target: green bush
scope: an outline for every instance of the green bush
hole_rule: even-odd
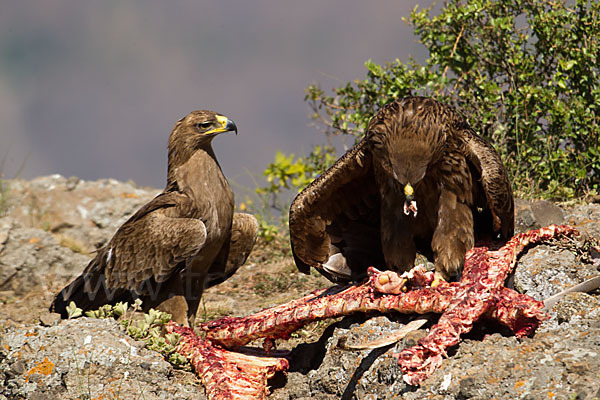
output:
[[[412,58],[406,63],[397,60],[383,66],[366,61],[367,79],[355,81],[334,89],[330,95],[317,86],[308,86],[306,99],[314,110],[313,118],[324,123],[328,134],[354,135],[357,141],[363,134],[367,123],[376,110],[393,99],[411,95],[431,96],[452,105],[461,111],[471,126],[495,146],[507,167],[517,194],[521,196],[563,199],[597,193],[600,185],[600,86],[598,80],[599,67],[600,7],[598,2],[576,1],[574,5],[561,1],[513,0],[501,1],[479,0],[465,2],[450,0],[437,16],[430,16],[431,9],[414,9],[408,20],[419,40],[429,50],[429,57],[422,66]],[[309,158],[296,160],[315,176],[318,172]],[[277,177],[278,159],[265,173],[270,177]],[[278,191],[277,185],[268,189]],[[288,159],[282,154],[278,160]]]

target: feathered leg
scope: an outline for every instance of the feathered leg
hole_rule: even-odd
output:
[[[471,209],[465,204],[459,201],[454,193],[448,190],[443,189],[440,195],[438,213],[438,222],[432,239],[431,246],[434,253],[434,261],[436,273],[446,280],[458,274],[464,262],[465,253],[472,248],[474,244],[473,217]]]

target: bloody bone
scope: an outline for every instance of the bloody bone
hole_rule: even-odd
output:
[[[275,338],[288,339],[289,335],[306,324],[314,320],[314,315],[301,315],[307,304],[333,288],[315,290],[303,297],[275,307],[266,309],[247,317],[242,318],[236,317],[226,317],[198,325],[199,329],[207,331],[206,338],[227,348],[235,348],[246,344],[255,339],[266,338],[265,348],[270,349],[270,345]],[[322,318],[329,318],[327,315]]]
[[[520,336],[530,333],[544,317],[543,304],[531,298],[502,287],[504,281],[516,262],[517,255],[527,246],[563,234],[571,234],[575,232],[570,226],[551,226],[517,235],[498,250],[489,252],[487,247],[477,247],[467,253],[462,279],[459,283],[443,284],[435,288],[421,286],[431,283],[434,275],[417,268],[413,269],[413,278],[409,281],[409,289],[406,293],[392,294],[376,294],[372,288],[381,274],[394,274],[388,271],[382,273],[373,268],[369,269],[370,279],[368,283],[357,286],[351,286],[334,294],[327,295],[333,288],[316,291],[302,298],[283,305],[270,308],[246,317],[228,317],[203,324],[198,327],[207,332],[207,338],[228,348],[238,347],[258,338],[287,339],[291,333],[308,323],[313,321],[356,313],[373,311],[386,312],[394,311],[404,313],[441,313],[467,299],[474,303],[485,303],[475,315],[469,311],[465,323],[470,324],[485,312],[512,328],[518,329],[514,332]],[[463,318],[460,306],[451,316]],[[470,310],[477,304],[465,304],[465,310]],[[473,293],[481,293],[478,298],[473,298]],[[410,285],[418,282],[414,290]],[[471,316],[476,318],[470,322]]]
[[[433,275],[418,269],[412,271],[414,275],[409,281],[407,293],[382,294],[373,289],[382,273],[374,269],[369,270],[371,277],[368,283],[343,289],[337,288],[316,291],[302,298],[283,305],[267,309],[247,317],[229,317],[203,324],[199,327],[206,331],[207,338],[228,348],[238,347],[258,338],[266,338],[266,347],[270,348],[273,340],[279,338],[286,339],[293,332],[309,322],[356,313],[376,311],[383,312],[420,313],[444,313],[436,326],[432,328],[429,335],[421,340],[417,346],[403,351],[399,354],[399,362],[405,374],[404,378],[408,383],[417,384],[427,377],[440,363],[447,347],[457,344],[461,334],[469,331],[475,321],[483,315],[496,319],[510,327],[518,337],[532,333],[546,316],[543,310],[543,303],[503,287],[504,281],[515,265],[518,255],[526,246],[546,240],[559,235],[566,235],[576,233],[572,227],[553,225],[517,235],[498,250],[491,251],[486,247],[476,247],[467,253],[461,282],[455,283],[444,283],[434,288],[422,286],[432,283]],[[336,294],[327,294],[336,289]]]
[[[366,283],[345,288],[335,287],[315,291],[304,297],[243,318],[229,317],[199,325],[206,333],[207,340],[196,337],[191,329],[171,323],[166,327],[171,332],[178,332],[183,336],[176,349],[189,359],[203,382],[210,399],[248,398],[265,398],[267,391],[265,381],[277,371],[288,369],[287,360],[280,358],[258,358],[222,349],[219,345],[229,348],[236,348],[258,338],[265,338],[265,346],[268,350],[277,338],[288,338],[291,333],[308,323],[318,320],[363,312],[443,313],[438,322],[418,344],[399,353],[398,360],[405,382],[417,385],[430,375],[441,362],[447,348],[457,344],[462,333],[467,333],[481,316],[495,319],[509,326],[518,337],[532,333],[546,316],[543,303],[504,287],[506,278],[513,268],[520,252],[527,246],[561,235],[570,235],[577,232],[571,227],[553,225],[517,235],[496,251],[484,247],[476,247],[467,253],[462,277],[459,283],[442,283],[434,288],[429,286],[433,280],[433,274],[417,266],[408,273],[407,293],[394,286],[394,282],[405,282],[393,272],[369,269],[370,280]]]
[[[169,333],[173,332],[181,334],[181,338],[176,347],[177,352],[186,356],[199,376],[206,390],[208,398],[216,400],[229,399],[265,399],[268,394],[267,381],[278,371],[286,371],[289,367],[288,361],[284,358],[254,356],[226,350],[217,345],[213,345],[210,341],[197,337],[190,328],[182,327],[171,321],[166,328]]]
[[[444,293],[440,296],[432,296],[430,289],[415,290],[399,295],[375,295],[370,283],[357,286],[350,286],[340,291],[340,287],[333,287],[329,289],[338,293],[328,295],[324,292],[320,295],[314,293],[305,297],[306,301],[298,304],[295,308],[290,308],[286,305],[273,307],[256,314],[245,317],[229,317],[202,324],[198,327],[206,332],[206,337],[213,342],[218,343],[228,348],[235,348],[246,344],[255,339],[264,338],[268,339],[267,347],[273,339],[287,339],[294,331],[307,324],[314,321],[348,315],[355,313],[375,311],[385,312],[396,311],[406,313],[414,313],[443,312],[449,304],[449,298],[454,291],[452,288],[442,287],[434,293]]]
[[[462,280],[458,283],[459,291],[451,301],[448,309],[440,318],[437,324],[431,328],[429,334],[420,340],[417,345],[402,351],[398,354],[398,362],[404,374],[403,378],[407,383],[415,385],[427,378],[441,363],[446,348],[457,344],[461,334],[470,331],[474,323],[486,312],[491,312],[492,316],[524,312],[524,308],[530,307],[535,301],[524,296],[507,295],[503,286],[508,275],[513,269],[519,253],[528,245],[555,237],[560,234],[566,235],[576,233],[573,227],[552,225],[547,227],[516,235],[497,251],[489,251],[481,246],[467,253]],[[531,333],[544,318],[543,303],[537,302],[532,314],[530,308],[527,321],[514,320],[508,325],[516,330],[516,335]],[[511,306],[522,306],[508,311],[506,302],[500,310],[497,305],[503,301],[506,295],[511,299]],[[539,307],[539,311],[535,313],[535,307]],[[505,296],[499,296],[503,292]]]
[[[452,298],[464,296],[464,289],[457,284],[447,284],[433,288],[414,289],[397,295],[379,294],[372,289],[373,282],[381,272],[371,267],[368,272],[371,276],[368,282],[359,286],[351,286],[337,293],[320,297],[313,294],[305,297],[306,302],[298,304],[296,308],[290,309],[286,305],[273,307],[246,317],[228,317],[202,324],[198,327],[206,332],[206,338],[227,348],[235,348],[264,337],[268,341],[276,339],[287,339],[294,331],[311,322],[324,319],[359,313],[374,312],[392,312],[425,314],[430,312],[442,313],[449,308]],[[532,333],[531,324],[535,328],[544,317],[543,303],[507,288],[501,288],[497,293],[497,297],[504,299],[488,312],[489,316],[508,326],[520,337]],[[334,287],[329,290],[340,289]]]

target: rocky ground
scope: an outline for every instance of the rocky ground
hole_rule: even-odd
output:
[[[54,175],[27,181],[0,181],[0,399],[167,399],[205,398],[203,389],[194,374],[176,369],[159,355],[125,334],[116,321],[81,318],[63,321],[47,311],[52,295],[84,268],[91,256],[138,207],[155,195],[158,191],[112,180],[89,182]],[[426,330],[416,331],[397,344],[374,350],[345,351],[339,342],[362,342],[393,331],[410,320],[412,316],[390,315],[361,316],[314,324],[303,329],[289,342],[281,343],[279,347],[292,349],[290,372],[272,379],[272,399],[493,399],[600,399],[600,298],[597,292],[570,294],[554,306],[551,315],[533,337],[518,340],[503,328],[483,321],[453,349],[440,368],[418,388],[405,385],[393,354],[416,341]],[[600,255],[588,239],[600,239],[600,205],[594,204],[559,207],[551,203],[517,201],[517,228],[521,231],[554,223],[567,223],[577,226],[583,236],[570,242],[556,242],[534,247],[521,257],[514,278],[515,288],[538,299],[542,299],[599,273]],[[261,243],[246,265],[229,280],[206,293],[199,319],[205,320],[227,315],[244,315],[297,297],[313,289],[330,285],[324,278],[297,273],[285,246]]]

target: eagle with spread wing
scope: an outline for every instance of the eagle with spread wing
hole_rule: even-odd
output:
[[[255,243],[258,227],[256,220],[251,214],[234,213],[234,195],[221,169],[211,145],[213,138],[223,132],[237,131],[236,125],[230,119],[211,111],[202,110],[192,112],[177,122],[169,138],[167,184],[165,190],[140,209],[119,228],[107,245],[100,249],[82,273],[55,297],[50,310],[67,317],[67,307],[71,301],[84,310],[95,309],[105,304],[142,298],[144,309],[156,308],[172,314],[172,319],[181,324],[192,325],[204,289],[225,280],[243,264]]]
[[[292,251],[299,270],[308,274],[312,266],[334,282],[358,281],[364,277],[368,266],[405,272],[413,266],[417,252],[433,261],[438,278],[449,279],[460,274],[466,251],[473,247],[475,240],[500,236],[510,238],[514,231],[514,202],[510,182],[504,166],[493,147],[476,134],[455,110],[431,98],[409,97],[388,103],[370,120],[364,138],[345,154],[331,167],[297,195],[290,208],[289,221]]]

